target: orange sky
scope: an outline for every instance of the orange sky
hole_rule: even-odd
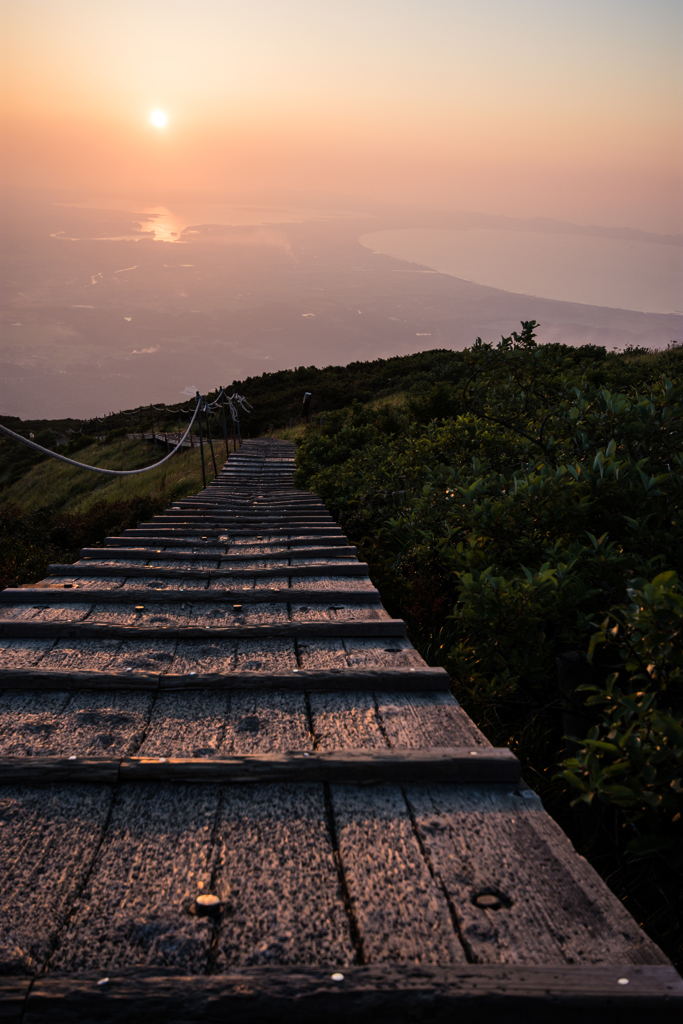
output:
[[[667,232],[683,230],[680,200],[682,8],[672,0],[478,0],[288,0],[254,0],[248,5],[222,0],[121,0],[107,6],[83,0],[3,0],[2,113],[4,180],[10,185],[140,195],[161,199],[175,190],[222,195],[264,188],[335,192],[520,216],[543,216]],[[154,107],[167,111],[168,126],[154,129],[148,118]]]

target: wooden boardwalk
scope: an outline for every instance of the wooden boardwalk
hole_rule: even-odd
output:
[[[0,594],[0,844],[3,910],[0,925],[0,1015],[3,1021],[320,1021],[480,1021],[608,1020],[637,1020],[649,1008],[668,1021],[683,1012],[682,980],[519,779],[519,764],[508,750],[494,750],[450,695],[445,671],[428,668],[406,637],[405,624],[388,616],[364,566],[317,496],[292,487],[294,447],[285,441],[247,441],[208,488],[68,566],[52,566],[45,582]]]

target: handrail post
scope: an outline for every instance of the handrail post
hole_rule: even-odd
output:
[[[206,415],[207,429],[207,433],[210,446],[215,476],[216,478],[218,475],[218,471],[214,451],[211,432],[209,411],[208,404],[204,402],[204,408]]]
[[[221,388],[221,399],[222,423],[226,454],[226,460],[229,456],[229,443],[228,439],[226,418],[225,411],[225,400],[223,388]]]
[[[206,473],[204,453],[202,428],[201,403],[200,405],[198,418],[199,426],[199,442],[201,457],[202,474],[203,482],[203,486],[205,489],[207,485],[206,480]],[[203,401],[198,391],[196,396],[200,403]]]

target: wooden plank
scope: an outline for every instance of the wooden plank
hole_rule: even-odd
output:
[[[35,639],[44,637],[78,639],[164,639],[247,639],[265,637],[295,638],[314,637],[404,637],[407,629],[403,620],[385,619],[354,619],[350,620],[330,619],[319,621],[287,622],[276,621],[264,624],[225,625],[154,626],[145,624],[141,618],[131,625],[99,621],[72,622],[31,620],[0,620],[0,636],[5,637]]]
[[[39,670],[50,671],[68,672],[82,670],[106,670],[112,666],[122,645],[122,639],[110,638],[99,639],[85,638],[75,642],[67,638],[42,641],[53,644],[39,661]],[[14,668],[14,664],[8,667]]]
[[[45,659],[46,654],[54,647],[54,640],[46,639],[35,640],[31,639],[17,640],[7,639],[0,641],[0,674],[9,667],[24,670],[30,669]]]
[[[118,782],[121,760],[116,758],[71,756],[67,758],[36,755],[38,756],[20,756],[0,757],[0,783],[4,785],[41,785],[57,783],[79,783],[83,782],[106,783],[114,783]]]
[[[137,540],[153,543],[154,547],[163,547],[167,548],[182,547],[190,544],[197,549],[215,549],[220,540],[224,541],[219,547],[234,550],[239,550],[240,545],[233,544],[223,531],[209,531],[203,536],[199,530],[191,531],[178,531],[171,529],[160,528],[156,530],[132,530],[119,537],[106,537],[104,543],[104,547],[129,548]],[[258,541],[263,548],[294,548],[298,550],[310,546],[310,539],[297,540],[279,539],[280,540]],[[345,537],[334,536],[330,538],[315,538],[316,545],[342,549],[350,546]]]
[[[348,637],[344,639],[344,646],[347,652],[348,665],[352,668],[380,667],[384,666],[391,667],[421,668],[426,663],[408,640],[403,638],[398,638],[393,641],[388,641],[380,639]]]
[[[147,566],[135,566],[99,565],[95,563],[76,563],[72,565],[48,565],[48,571],[51,576],[68,576],[76,579],[81,575],[92,578],[124,575],[128,578],[156,576],[160,579],[178,580],[201,579],[268,577],[295,576],[299,577],[320,575],[324,568],[324,564],[291,567],[287,566],[264,569],[173,569],[155,568],[153,572]],[[329,576],[357,576],[368,577],[368,567],[366,563],[350,562],[335,564]]]
[[[0,754],[4,756],[35,756],[106,755],[110,757],[121,757],[136,753],[150,717],[153,700],[152,694],[144,691],[133,693],[107,691],[92,693],[6,691],[0,695]]]
[[[561,841],[550,842],[545,830],[551,820],[534,794],[523,788],[508,786],[407,786],[405,792],[420,840],[428,860],[454,905],[461,936],[471,960],[477,963],[538,964],[595,963],[668,963],[667,959],[642,930],[584,859],[578,857],[566,836],[558,830]],[[499,900],[495,906],[480,906],[476,898],[489,895]]]
[[[233,590],[217,586],[205,591],[193,591],[190,596],[185,590],[125,589],[100,589],[95,592],[88,591],[39,588],[8,588],[0,593],[0,603],[39,605],[64,604],[76,608],[79,600],[85,602],[88,608],[94,600],[99,606],[105,602],[120,603],[124,601],[134,604],[144,603],[197,602],[256,603],[268,602],[288,603],[295,600],[297,607],[304,604],[379,604],[379,593],[373,586],[352,590],[313,590],[297,589],[294,594],[288,586],[267,590],[261,590],[257,593]]]
[[[131,559],[150,559],[156,562],[167,560],[178,560],[180,555],[187,555],[193,561],[215,561],[219,558],[221,564],[253,559],[253,555],[236,553],[234,546],[228,555],[216,550],[214,545],[213,553],[194,552],[186,549],[182,551],[166,551],[161,547],[131,547],[83,548],[80,552],[80,559],[102,559],[104,555],[108,561]],[[296,556],[296,558],[355,558],[357,554],[356,546],[347,546],[298,548],[295,553],[283,548],[275,552],[267,551],[260,554],[262,560],[290,558]]]
[[[221,862],[215,881],[215,893],[227,903],[216,943],[214,970],[223,971],[235,965],[309,964],[313,961],[328,965],[328,972],[353,962],[355,954],[330,835],[323,789],[320,785],[281,785],[232,786],[225,790],[217,832],[220,837]]]
[[[519,762],[508,748],[433,748],[429,750],[409,751],[376,748],[372,750],[294,751],[273,753],[225,755],[219,758],[145,757],[118,758],[73,756],[69,757],[20,756],[0,757],[0,783],[99,782],[137,782],[160,781],[211,783],[256,782],[331,782],[340,783],[450,781],[473,783],[519,782]]]
[[[412,748],[467,745],[490,747],[490,743],[465,713],[450,693],[431,694],[415,693],[376,694],[377,709],[382,731],[391,747]]]
[[[559,1024],[605,1024],[609,1019],[624,1024],[642,1024],[644,1014],[653,1013],[659,1024],[677,1023],[683,1010],[683,982],[672,967],[644,966],[623,968],[618,965],[598,966],[502,968],[476,965],[444,966],[401,964],[346,966],[340,956],[333,966],[279,966],[271,964],[243,966],[213,976],[181,975],[142,970],[107,970],[108,982],[102,986],[103,971],[74,975],[42,975],[32,982],[21,1024],[167,1024],[224,1024],[319,1024],[323,1020],[331,1024],[415,1024],[419,1021],[435,1024],[546,1024],[550,1020]],[[25,983],[25,979],[11,979],[3,984]],[[332,975],[342,973],[344,978],[334,981]]]
[[[215,863],[216,850],[213,835],[220,798],[220,788],[207,785],[142,785],[119,788],[105,835],[82,894],[75,901],[48,967],[52,971],[110,970],[133,965],[175,969],[188,973],[202,973],[206,968],[213,930],[213,921],[191,914],[196,895],[209,890]]]
[[[375,703],[375,694],[356,690],[348,692],[312,693],[309,698],[310,702],[311,716],[316,750],[362,749],[387,748],[387,742],[381,730]]]
[[[426,667],[419,669],[372,669],[345,671],[341,670],[301,669],[263,671],[247,670],[204,673],[196,669],[178,673],[141,671],[137,669],[130,672],[120,671],[37,669],[0,669],[0,686],[11,690],[39,690],[48,688],[62,690],[97,690],[105,688],[155,690],[214,689],[250,690],[260,688],[264,690],[299,690],[314,692],[359,690],[382,691],[413,691],[421,689],[433,691],[447,691],[451,681],[443,669]]]
[[[466,957],[453,925],[447,901],[438,883],[432,876],[420,849],[401,790],[397,785],[356,786],[347,785],[330,785],[331,803],[340,859],[352,913],[357,924],[363,962],[377,963],[397,961],[404,963],[432,964],[465,963]],[[379,761],[393,755],[388,751],[373,750],[362,755]],[[399,758],[405,766],[408,759],[401,754]]]
[[[137,752],[138,756],[214,757],[232,753],[249,754],[282,750],[313,750],[313,743],[309,733],[304,694],[300,693],[267,692],[241,693],[200,691],[159,694],[143,744]]]
[[[97,851],[109,813],[113,794],[110,786],[72,785],[40,788],[7,785],[0,792],[0,858],[3,868],[0,880],[0,900],[3,910],[0,920],[0,973],[34,974],[40,972],[53,950],[59,930],[68,916],[70,907],[83,886]]]
[[[37,694],[33,691],[4,691],[0,696],[0,755],[4,756],[15,755],[56,754],[51,741],[53,735],[59,728],[64,711],[72,698],[71,694],[63,691],[51,693]]]
[[[26,1000],[33,981],[31,977],[0,977],[0,1018],[4,1024],[21,1024]]]
[[[254,691],[249,693],[237,692],[231,698],[227,727],[221,750],[221,756],[228,754],[255,754],[297,750],[303,752],[312,752],[314,748],[313,739],[310,732],[305,696],[302,692],[295,693]]]
[[[80,603],[69,602],[59,603],[46,601],[38,603],[36,598],[32,604],[21,602],[10,604],[5,602],[0,609],[0,621],[19,620],[29,621],[33,620],[50,621],[79,621],[85,618],[90,614],[92,606],[91,600]]]

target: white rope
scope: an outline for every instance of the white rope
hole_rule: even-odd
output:
[[[156,468],[170,459],[180,449],[191,430],[203,399],[198,396],[196,407],[188,428],[176,447],[164,458],[155,464],[140,469],[125,471],[112,470],[83,464],[45,448],[38,444],[0,425],[0,431],[9,437],[22,443],[35,450],[71,465],[102,474],[118,476],[140,474]]]

